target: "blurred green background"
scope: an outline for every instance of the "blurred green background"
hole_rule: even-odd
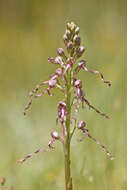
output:
[[[62,36],[65,30],[66,22],[73,20],[80,26],[80,35],[83,43],[87,48],[84,58],[88,61],[89,68],[98,69],[104,74],[105,78],[111,80],[112,84],[112,88],[107,88],[98,77],[85,72],[83,72],[79,75],[82,79],[84,84],[84,89],[88,98],[92,104],[111,116],[110,120],[103,119],[93,111],[86,109],[80,112],[80,118],[85,120],[92,135],[105,144],[115,157],[115,161],[110,161],[103,151],[94,143],[89,138],[80,144],[77,140],[81,137],[79,133],[73,138],[72,147],[72,171],[74,186],[74,190],[103,190],[127,190],[127,91],[127,8],[127,2],[118,0],[59,0],[35,0],[0,0],[0,177],[6,177],[7,181],[6,186],[12,185],[15,190],[39,190],[64,189],[64,163],[62,147],[56,143],[56,151],[52,151],[47,153],[41,153],[26,161],[23,165],[17,164],[17,160],[39,148],[41,146],[46,146],[50,138],[50,132],[54,129],[61,128],[55,125],[56,109],[57,102],[62,98],[62,94],[56,91],[57,95],[53,97],[46,96],[35,101],[34,102],[26,117],[22,116],[24,107],[28,101],[28,94],[30,90],[34,88],[37,83],[47,79],[50,74],[55,71],[55,66],[48,63],[47,58],[50,56],[56,56],[57,47],[63,47]]]

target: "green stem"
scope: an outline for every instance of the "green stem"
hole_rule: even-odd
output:
[[[71,109],[71,94],[70,90],[71,86],[71,71],[66,75],[68,75],[67,78],[67,85],[66,100],[67,111],[66,124],[66,128],[67,134],[65,144],[65,153],[64,151],[65,155],[65,180],[66,190],[71,190],[73,189],[72,186],[71,168],[70,167],[70,142],[71,138],[70,129],[70,125]]]

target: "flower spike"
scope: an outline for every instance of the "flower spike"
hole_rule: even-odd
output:
[[[86,53],[86,47],[81,44],[81,39],[79,35],[80,28],[73,22],[68,22],[66,26],[65,32],[63,36],[63,40],[65,45],[66,51],[62,48],[57,48],[57,57],[48,57],[48,61],[56,67],[54,73],[49,76],[47,80],[42,82],[38,85],[29,93],[30,99],[27,105],[24,109],[24,116],[27,110],[31,107],[34,99],[41,97],[46,94],[53,97],[52,90],[56,88],[61,91],[63,96],[61,101],[60,99],[57,105],[57,111],[56,124],[60,123],[61,129],[61,135],[56,131],[52,131],[50,140],[48,143],[46,148],[40,148],[32,153],[27,155],[22,159],[17,162],[22,163],[34,155],[40,152],[45,152],[54,149],[54,143],[57,141],[61,142],[63,146],[63,150],[65,159],[65,177],[66,183],[65,181],[66,190],[72,190],[72,179],[71,175],[70,166],[71,160],[70,162],[71,142],[72,138],[76,130],[78,129],[83,132],[83,137],[80,141],[87,137],[93,141],[101,147],[105,153],[109,156],[112,161],[113,157],[106,147],[97,140],[91,135],[86,127],[86,123],[83,121],[78,122],[78,114],[80,110],[80,107],[84,108],[84,105],[88,106],[88,108],[93,110],[101,116],[108,119],[110,117],[96,108],[87,100],[85,92],[83,88],[83,84],[81,79],[76,76],[82,70],[99,76],[103,83],[110,87],[111,85],[110,81],[106,81],[102,73],[96,70],[92,70],[87,68],[85,60],[79,60],[82,56],[82,55]]]

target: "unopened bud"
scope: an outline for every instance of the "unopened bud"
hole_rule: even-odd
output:
[[[87,125],[86,124],[84,121],[80,121],[78,124],[78,129],[85,129],[83,128]]]
[[[71,41],[67,44],[67,49],[69,53],[71,51],[73,47],[73,43]]]
[[[53,57],[49,57],[48,60],[50,62],[54,64],[55,64],[55,61]]]
[[[70,30],[66,30],[66,35],[69,40],[71,36],[71,34]]]
[[[85,47],[84,46],[80,46],[79,48],[79,52],[84,53],[85,49]]]
[[[51,132],[52,139],[53,138],[57,140],[60,138],[58,132],[56,131],[55,131]]]
[[[68,42],[68,38],[66,34],[65,35],[64,33],[63,38],[65,44],[66,46]]]
[[[64,52],[63,48],[58,48],[58,50],[57,51],[60,56],[64,56]]]
[[[67,23],[67,29],[71,31],[71,32],[75,32],[74,31],[76,27],[75,23],[73,22],[69,22],[71,23]]]
[[[76,55],[78,58],[81,57],[85,50],[85,47],[84,46],[80,46],[80,47],[76,49]]]
[[[74,44],[77,46],[80,46],[81,41],[80,37],[76,34],[73,39],[74,40]]]
[[[79,34],[80,28],[78,27],[76,27],[75,32],[75,34]]]

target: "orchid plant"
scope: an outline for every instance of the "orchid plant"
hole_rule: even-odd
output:
[[[44,94],[48,94],[49,96],[53,96],[52,89],[57,88],[62,91],[63,95],[62,100],[58,102],[57,109],[58,107],[58,111],[56,119],[56,125],[59,121],[61,125],[61,131],[60,135],[57,131],[51,131],[51,139],[48,144],[47,148],[41,148],[30,154],[29,154],[18,162],[22,163],[33,156],[33,155],[38,153],[42,151],[46,151],[54,149],[53,143],[57,141],[63,144],[63,148],[65,160],[65,190],[73,190],[71,171],[70,163],[71,165],[70,156],[71,140],[76,130],[80,130],[83,135],[81,141],[87,137],[88,137],[101,147],[111,160],[114,160],[111,154],[106,147],[93,137],[90,133],[86,127],[85,121],[79,121],[78,118],[79,108],[82,106],[83,109],[85,103],[88,108],[93,110],[99,114],[103,117],[109,119],[109,116],[99,110],[92,105],[87,99],[82,86],[82,82],[77,76],[78,72],[85,71],[99,76],[103,83],[109,87],[111,86],[110,81],[105,81],[103,74],[96,70],[91,70],[87,68],[87,65],[85,60],[80,59],[86,49],[85,47],[81,45],[81,39],[79,36],[79,27],[73,22],[68,22],[66,26],[66,30],[63,36],[63,40],[67,51],[65,52],[63,48],[58,48],[57,53],[59,55],[54,58],[52,57],[48,58],[49,62],[57,67],[53,75],[49,77],[49,79],[39,84],[30,92],[29,97],[30,95],[30,100],[24,110],[24,114],[25,116],[27,111],[31,106],[33,100],[43,96]],[[46,87],[43,91],[42,89],[45,85]]]

